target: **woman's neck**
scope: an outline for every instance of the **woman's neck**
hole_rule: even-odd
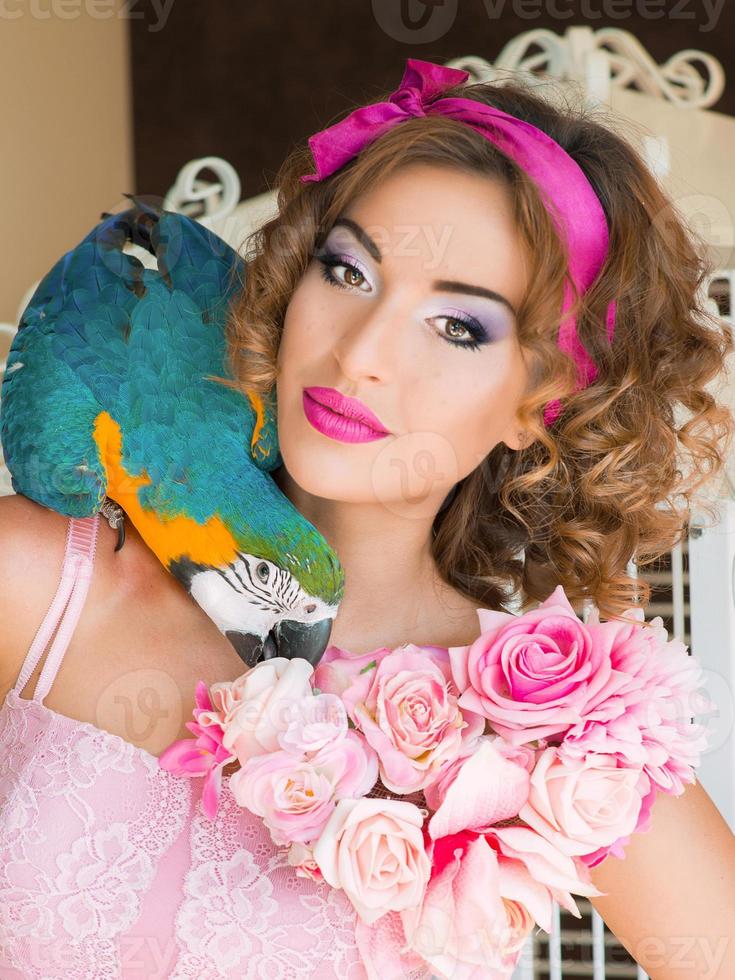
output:
[[[394,601],[372,608],[369,603],[350,604],[346,594],[335,619],[329,643],[355,653],[364,653],[382,647],[394,648],[406,643],[414,643],[420,646],[434,645],[445,647],[470,644],[480,633],[477,611],[481,604],[468,599],[443,582],[439,589],[415,594],[406,602]]]
[[[466,644],[479,633],[475,609],[478,605],[459,593],[440,577],[431,549],[433,517],[430,508],[420,508],[422,516],[410,517],[397,513],[385,504],[357,504],[316,497],[303,491],[282,466],[274,474],[277,485],[304,517],[319,530],[337,554],[345,574],[345,591],[329,642],[359,654],[383,646],[393,647],[410,642],[445,646]]]

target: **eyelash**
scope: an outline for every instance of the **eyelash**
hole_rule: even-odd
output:
[[[473,337],[473,341],[459,341],[442,334],[443,339],[454,346],[474,350],[479,349],[487,340],[487,334],[480,324],[476,321],[459,316],[445,316],[439,318],[460,323]],[[335,267],[340,266],[353,270],[364,277],[360,269],[336,255],[329,254],[322,258],[318,258],[321,268],[321,276],[328,284],[341,289],[347,289],[352,288],[347,284],[337,279],[330,270]]]

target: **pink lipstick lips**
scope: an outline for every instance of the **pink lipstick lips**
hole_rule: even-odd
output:
[[[343,395],[334,388],[314,386],[303,389],[303,404],[305,415],[314,428],[331,438],[348,443],[358,443],[371,441],[383,438],[390,434],[383,426],[379,419],[360,401]]]

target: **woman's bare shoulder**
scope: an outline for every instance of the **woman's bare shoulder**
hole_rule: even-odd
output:
[[[32,597],[33,592],[48,592],[44,587],[48,576],[58,577],[63,556],[68,518],[43,506],[24,496],[14,494],[0,497],[0,579],[3,585],[0,601],[3,614],[22,611],[18,604]]]
[[[0,624],[0,687],[3,692],[12,683],[20,668],[23,657],[47,611],[59,584],[69,518],[49,509],[22,495],[12,494],[0,497]]]
[[[58,578],[64,546],[65,527],[63,517],[20,495],[0,496],[0,642],[0,689],[3,696],[19,672],[30,623],[40,624],[55,590],[52,581],[54,575]]]
[[[16,493],[0,497],[0,557],[3,572],[12,573],[14,566],[19,565],[16,572],[21,573],[29,567],[29,559],[45,553],[49,547],[53,548],[55,543],[60,544],[62,554],[68,518],[41,505],[27,497]]]
[[[19,494],[0,496],[0,574],[4,583],[9,579],[39,581],[39,586],[45,593],[43,578],[58,579],[63,558],[69,521],[68,517],[41,505],[29,498]],[[118,535],[102,520],[99,535],[116,539]],[[97,557],[101,551],[98,540]]]

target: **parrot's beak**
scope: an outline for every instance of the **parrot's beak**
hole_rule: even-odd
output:
[[[264,640],[257,635],[232,631],[227,631],[226,635],[245,664],[250,667],[263,660],[279,657],[290,659],[298,657],[306,660],[314,666],[317,665],[327,645],[333,624],[333,618],[327,618],[318,622],[309,624],[287,620],[277,623]]]
[[[316,668],[327,646],[333,623],[333,618],[327,618],[317,622],[308,624],[296,621],[284,620],[276,624],[270,634],[275,639],[276,652],[271,654],[265,653],[264,659],[270,656],[284,657],[288,659],[299,658],[305,659]]]
[[[232,631],[227,631],[225,634],[234,647],[236,651],[247,667],[252,667],[260,661],[277,655],[275,643],[270,632],[264,642],[259,635]]]

